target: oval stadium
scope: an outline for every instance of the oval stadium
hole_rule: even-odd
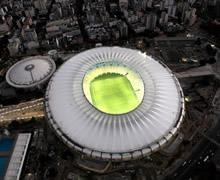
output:
[[[167,66],[147,55],[137,50],[118,47],[99,47],[82,52],[72,57],[61,66],[53,76],[48,85],[45,97],[45,109],[49,124],[59,138],[70,148],[90,157],[104,160],[121,161],[125,161],[140,158],[146,156],[163,148],[167,143],[171,141],[181,126],[184,115],[184,99],[182,90],[177,79]]]
[[[52,76],[56,69],[56,66],[53,60],[47,56],[31,56],[33,57],[26,58],[17,62],[7,71],[6,78],[7,83],[12,86],[16,88],[20,88],[25,89],[34,88],[38,87],[48,81],[51,76]]]

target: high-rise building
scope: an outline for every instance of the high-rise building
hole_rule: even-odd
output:
[[[23,9],[24,8],[23,5],[23,0],[18,0],[14,1],[13,7],[17,9]]]
[[[15,55],[19,52],[19,48],[21,44],[21,42],[19,38],[11,38],[13,39],[9,39],[9,42],[7,47],[9,52],[10,56],[14,56]]]
[[[0,8],[0,14],[1,16],[5,16],[6,14],[5,10],[3,9],[5,8]]]
[[[133,6],[134,10],[144,10],[147,8],[145,7],[152,8],[152,2],[154,1],[150,0],[134,0]]]
[[[146,2],[146,5],[142,7],[146,7],[147,6],[148,8],[152,8],[153,2],[153,0],[144,1]]]
[[[197,18],[196,12],[196,8],[192,8],[192,9],[187,10],[183,13],[182,20],[183,22],[191,26],[192,25],[194,24]]]
[[[47,0],[34,0],[34,4],[35,8],[39,9],[40,10],[46,10],[47,7],[46,6]]]
[[[125,22],[122,22],[118,23],[117,27],[118,27],[120,34],[121,37],[127,37],[128,35],[128,27]]]
[[[216,4],[215,8],[216,8],[215,12],[216,10],[216,17],[220,18],[220,2],[219,0]]]
[[[24,7],[28,7],[32,6],[33,2],[33,0],[23,0],[23,3]]]
[[[26,16],[28,17],[32,17],[35,16],[35,10],[33,6],[29,7],[27,7],[24,11]]]
[[[33,29],[28,26],[27,26],[23,28],[21,32],[22,37],[24,40],[25,41],[38,41],[38,37],[36,32],[35,29]]]
[[[165,0],[161,0],[160,3],[160,10],[165,10]]]
[[[161,14],[161,16],[159,22],[160,25],[167,25],[168,21],[168,15],[164,10]]]
[[[175,17],[176,13],[176,6],[168,6],[168,16],[170,16]]]
[[[196,1],[197,0],[188,0],[189,4],[192,6]]]
[[[119,5],[120,9],[128,9],[128,4],[129,4],[128,0],[119,0]]]
[[[172,6],[174,5],[174,0],[165,0],[165,7]]]
[[[209,6],[215,6],[218,0],[209,0],[208,3]]]
[[[0,34],[4,34],[9,32],[10,30],[10,28],[6,22],[2,22],[4,23],[0,23]]]
[[[157,15],[153,13],[149,13],[151,14],[147,14],[146,19],[146,29],[151,30],[153,31],[156,27],[157,19]]]

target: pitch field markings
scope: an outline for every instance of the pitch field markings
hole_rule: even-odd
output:
[[[123,75],[116,73],[105,73],[101,75],[100,75],[94,79],[90,82],[90,92],[92,100],[93,105],[100,110],[106,113],[113,114],[121,114],[129,112],[134,109],[139,105],[139,101],[134,89],[133,88],[130,82],[125,75]]]

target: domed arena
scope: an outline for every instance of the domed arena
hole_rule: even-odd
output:
[[[33,57],[26,58],[17,62],[7,71],[6,78],[7,83],[12,86],[16,88],[20,88],[25,89],[34,88],[38,87],[48,81],[51,76],[52,76],[56,69],[56,66],[53,60],[47,56],[31,56]]]
[[[121,161],[125,161],[140,158],[146,156],[163,148],[167,143],[171,141],[181,126],[184,115],[184,96],[178,80],[166,65],[139,51],[120,47],[99,47],[82,52],[72,57],[62,65],[52,77],[48,85],[45,97],[45,109],[49,124],[56,134],[68,147],[92,158],[96,158],[104,160]]]

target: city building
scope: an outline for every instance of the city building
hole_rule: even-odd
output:
[[[10,28],[6,22],[1,24],[0,25],[0,36],[5,34],[9,32],[10,30]]]
[[[24,41],[38,41],[37,33],[36,33],[35,29],[33,29],[28,26],[27,26],[23,28],[21,34]]]
[[[161,14],[161,18],[159,20],[159,24],[162,25],[167,25],[168,21],[168,15],[164,10]]]
[[[46,10],[47,7],[46,6],[47,0],[34,0],[33,3],[35,8],[41,11],[44,10]]]
[[[127,37],[128,35],[128,27],[125,22],[120,22],[117,24],[120,34],[121,37]]]
[[[21,44],[21,40],[18,38],[11,38],[13,39],[9,39],[9,42],[7,47],[9,52],[10,56],[13,56],[19,53],[19,49]]]
[[[75,17],[71,18],[64,18],[56,20],[50,21],[47,23],[46,28],[47,33],[46,35],[46,39],[53,40],[55,41],[53,42],[58,42],[58,38],[59,39],[67,38],[64,40],[66,40],[74,44],[80,44],[84,41],[83,40],[79,26],[78,22]],[[59,43],[57,43],[57,47],[59,47]]]
[[[146,18],[146,27],[148,30],[152,30],[153,31],[156,27],[157,19],[157,15],[152,13],[150,14],[148,14]]]
[[[120,9],[128,9],[128,4],[129,4],[128,0],[119,0],[119,5]]]

